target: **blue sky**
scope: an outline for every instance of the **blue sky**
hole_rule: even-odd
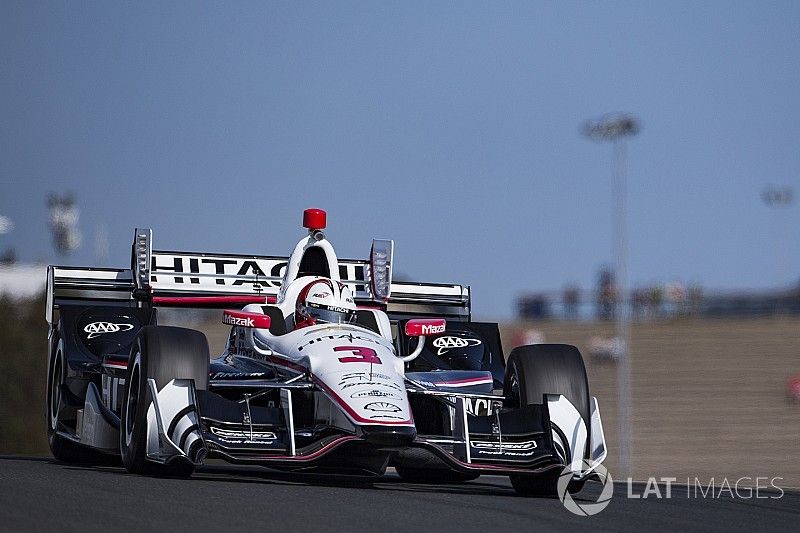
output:
[[[0,5],[0,213],[15,221],[14,232],[0,236],[0,248],[16,247],[20,259],[93,265],[92,239],[99,226],[106,226],[111,246],[108,266],[126,266],[133,226],[152,226],[157,248],[276,254],[287,253],[300,236],[301,210],[313,206],[329,210],[329,236],[342,257],[366,257],[372,237],[396,239],[396,270],[413,279],[471,284],[478,316],[509,317],[520,291],[558,289],[572,281],[590,289],[599,266],[611,260],[611,147],[581,138],[581,122],[616,110],[637,114],[644,127],[628,144],[630,276],[634,283],[680,280],[715,288],[767,288],[800,280],[800,102],[800,2],[228,2],[5,2]],[[85,245],[70,258],[55,258],[46,225],[46,193],[70,191],[78,195]],[[795,204],[779,212],[766,208],[759,194],[769,184],[795,188]]]

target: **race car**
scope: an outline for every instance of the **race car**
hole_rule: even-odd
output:
[[[374,239],[368,260],[341,260],[325,235],[326,212],[309,208],[302,216],[307,232],[288,257],[229,255],[152,250],[152,230],[135,229],[130,269],[48,267],[46,316],[49,327],[47,427],[52,455],[65,462],[91,462],[117,455],[130,473],[187,477],[209,457],[285,470],[382,476],[390,466],[404,479],[413,482],[460,482],[485,474],[508,475],[515,489],[522,494],[553,494],[566,476],[570,492],[580,490],[608,454],[596,398],[590,396],[582,355],[571,345],[544,344],[516,347],[505,359],[497,324],[472,321],[470,288],[459,285],[392,281],[393,241]],[[217,308],[230,332],[224,351],[212,358],[206,336],[201,331],[158,324],[158,309],[164,307]]]

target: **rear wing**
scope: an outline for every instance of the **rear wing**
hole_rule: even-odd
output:
[[[284,256],[235,255],[152,250],[152,232],[148,229],[136,229],[130,269],[85,268],[49,266],[47,274],[47,302],[46,319],[52,324],[54,311],[63,305],[106,305],[136,307],[147,305],[162,306],[227,307],[241,303],[275,303],[289,258]],[[435,316],[463,320],[470,320],[471,308],[469,287],[451,284],[392,282],[388,301],[373,295],[371,260],[339,259],[339,276],[350,287],[358,305],[381,307],[393,320],[414,316]]]

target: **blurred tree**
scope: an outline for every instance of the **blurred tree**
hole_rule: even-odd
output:
[[[550,315],[550,302],[546,295],[542,294],[534,294],[526,296],[520,298],[517,303],[519,316],[523,320],[534,320],[548,318]]]
[[[47,344],[47,325],[44,318],[45,299],[43,295],[33,301],[18,301],[6,297],[0,298],[0,359],[4,363],[0,377],[0,453],[49,454],[44,418],[45,406]]]
[[[659,284],[654,284],[650,289],[650,295],[649,295],[651,311],[654,318],[660,318],[663,314],[664,292],[663,287]]]
[[[17,259],[16,250],[12,247],[11,247],[4,250],[0,255],[0,264],[5,265],[12,265],[16,263]]]

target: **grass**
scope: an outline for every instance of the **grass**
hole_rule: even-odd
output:
[[[49,453],[45,425],[45,397],[47,350],[47,324],[45,318],[45,303],[42,297],[35,300],[26,302],[16,302],[7,298],[0,298],[0,453],[13,453],[30,454]]]

